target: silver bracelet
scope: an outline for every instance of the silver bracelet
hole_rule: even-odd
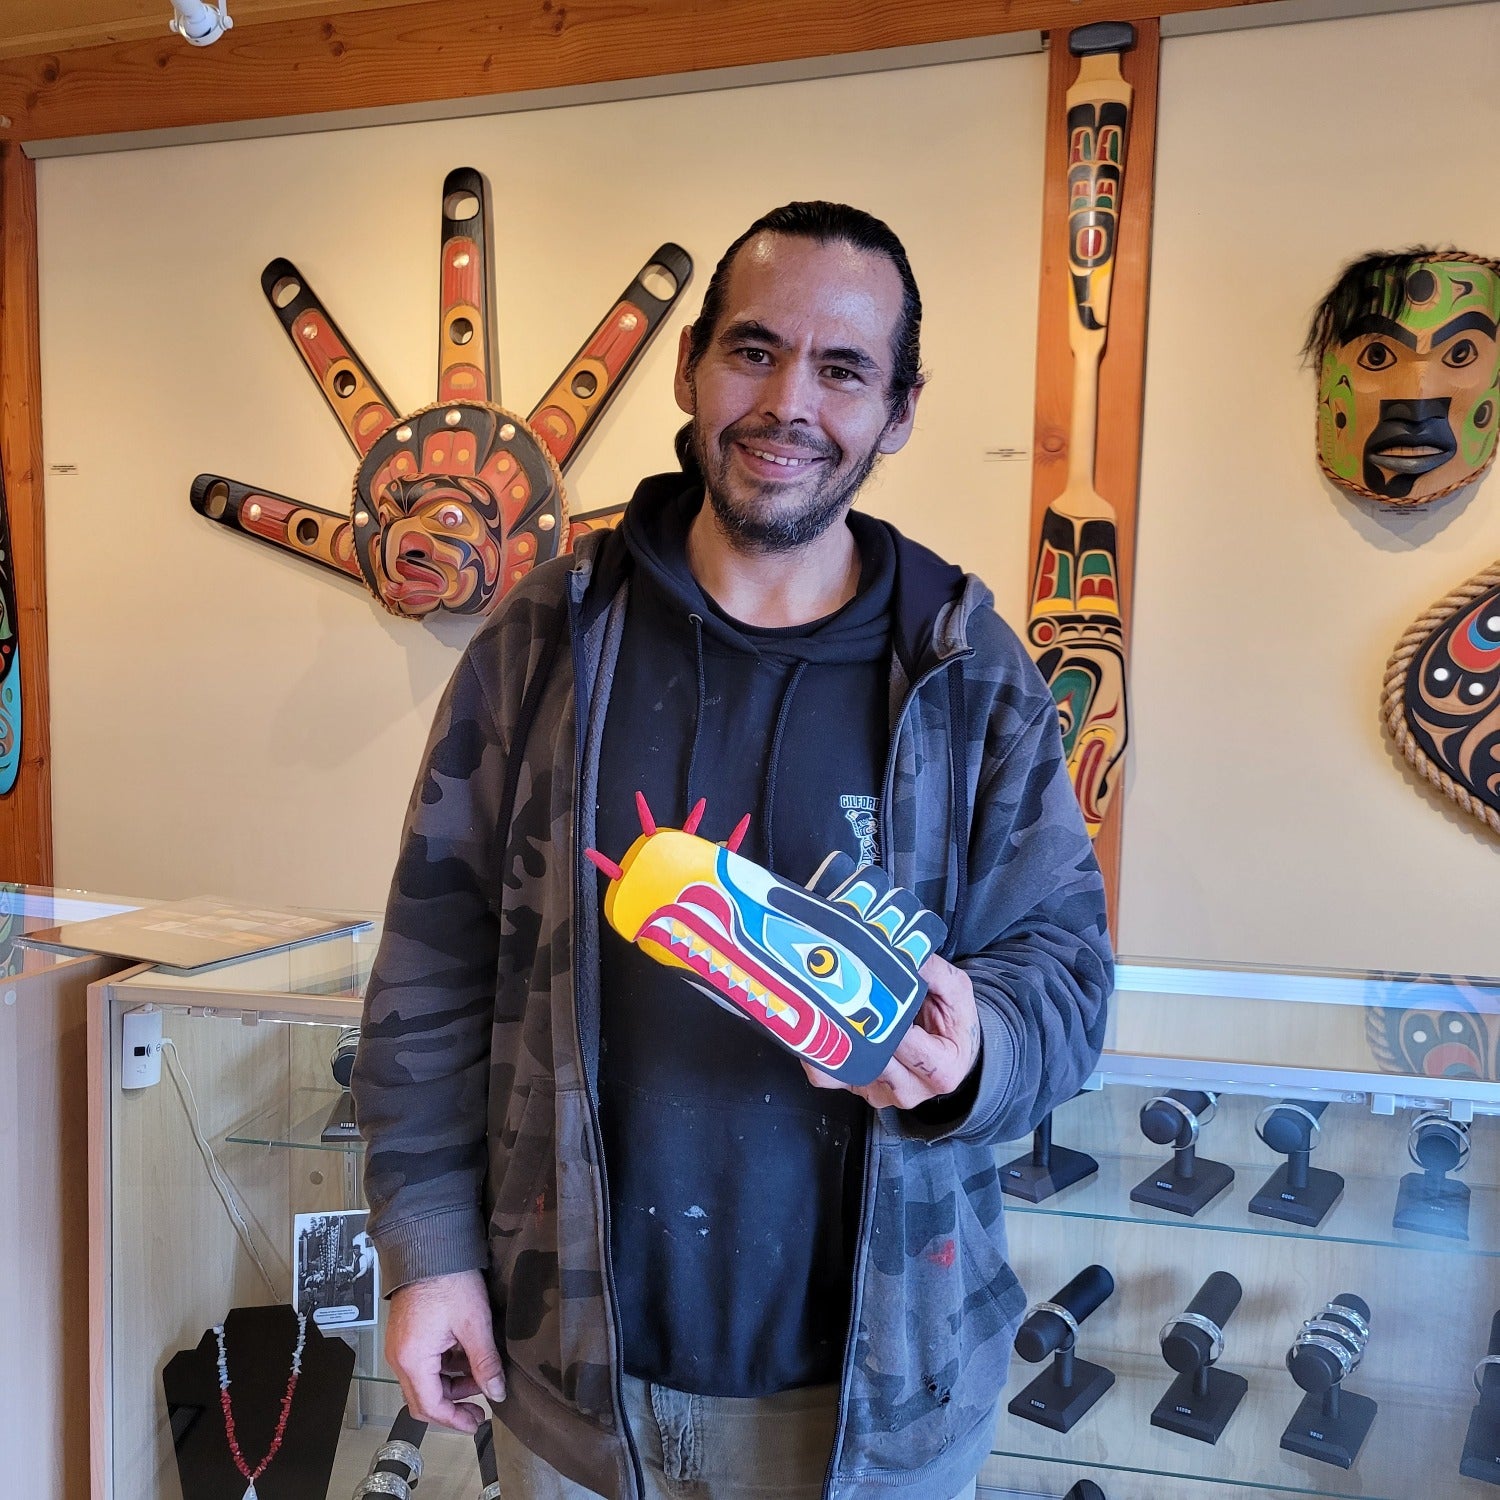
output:
[[[502,1500],[500,1481],[495,1481],[484,1488],[480,1493],[478,1500]]]
[[[1255,1134],[1267,1145],[1263,1132],[1263,1125],[1272,1113],[1278,1110],[1285,1110],[1301,1116],[1306,1119],[1311,1127],[1307,1147],[1310,1151],[1320,1143],[1321,1129],[1320,1119],[1305,1107],[1295,1102],[1271,1103],[1259,1112],[1254,1125]]]
[[[1310,1334],[1318,1334],[1335,1340],[1343,1344],[1349,1351],[1353,1364],[1350,1369],[1357,1367],[1363,1355],[1365,1343],[1355,1332],[1342,1322],[1321,1316],[1304,1321],[1303,1331]]]
[[[374,1495],[394,1496],[398,1500],[410,1500],[411,1494],[410,1487],[407,1481],[394,1474],[387,1472],[376,1472],[368,1475],[360,1481],[353,1494],[352,1500],[362,1500],[366,1497]]]
[[[1320,1348],[1333,1355],[1341,1369],[1340,1381],[1353,1372],[1356,1361],[1347,1345],[1336,1339],[1317,1332],[1303,1329],[1294,1341],[1293,1352],[1300,1347],[1315,1347]]]
[[[372,1468],[383,1462],[394,1462],[402,1464],[410,1470],[408,1485],[415,1488],[423,1473],[423,1458],[419,1448],[408,1441],[397,1439],[390,1439],[377,1450],[372,1463]]]
[[[1190,1133],[1186,1147],[1177,1147],[1173,1149],[1185,1149],[1196,1144],[1203,1121],[1183,1102],[1168,1095],[1164,1094],[1156,1096],[1149,1101],[1147,1107],[1160,1104],[1175,1110],[1187,1121]],[[1214,1095],[1207,1096],[1213,1101]]]
[[[1487,1354],[1474,1366],[1473,1378],[1476,1391],[1483,1395],[1482,1372],[1486,1367],[1500,1365],[1500,1355],[1494,1354]]]
[[[1032,1315],[1039,1312],[1045,1312],[1052,1313],[1063,1321],[1067,1327],[1072,1338],[1076,1341],[1079,1335],[1080,1330],[1078,1321],[1068,1309],[1057,1303],[1049,1301],[1044,1301],[1035,1305],[1032,1311]]]
[[[1194,1327],[1209,1336],[1211,1343],[1211,1348],[1208,1358],[1208,1364],[1215,1364],[1222,1354],[1224,1345],[1224,1336],[1221,1328],[1205,1315],[1194,1312],[1184,1312],[1170,1319],[1163,1326],[1158,1337],[1159,1342],[1164,1343],[1172,1329],[1181,1323]]]
[[[1417,1132],[1426,1124],[1440,1124],[1450,1126],[1459,1139],[1459,1159],[1451,1171],[1456,1172],[1462,1171],[1470,1157],[1470,1141],[1468,1127],[1464,1122],[1455,1121],[1440,1111],[1423,1111],[1416,1116],[1409,1130],[1407,1144],[1408,1156],[1414,1164],[1426,1171],[1427,1167],[1417,1157],[1415,1149]]]
[[[1362,1340],[1368,1340],[1371,1332],[1370,1325],[1364,1316],[1349,1305],[1333,1300],[1326,1304],[1320,1317],[1336,1317],[1344,1320],[1354,1329]]]

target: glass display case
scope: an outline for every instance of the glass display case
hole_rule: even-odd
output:
[[[193,1349],[232,1309],[291,1303],[294,1215],[360,1208],[362,1148],[357,1138],[323,1138],[344,1094],[332,1071],[337,1044],[358,1024],[362,994],[379,938],[378,924],[198,973],[140,967],[92,989],[96,1119],[91,1168],[101,1229],[92,1246],[95,1307],[102,1327],[94,1389],[94,1500],[147,1500],[181,1495],[162,1371],[174,1354]],[[323,1331],[353,1348],[354,1366],[327,1494],[350,1495],[386,1438],[402,1398],[381,1356],[385,1304],[379,1303],[377,1327]],[[434,1430],[424,1437],[421,1494],[428,1500],[472,1500],[481,1488],[472,1440]],[[159,1081],[135,1089],[121,1087],[125,1016],[158,1013],[164,1042]],[[269,1474],[260,1492],[276,1493]]]
[[[1217,1494],[1469,1499],[1497,1493],[1500,1417],[1474,1416],[1500,1294],[1500,1132],[1496,1132],[1500,981],[1446,976],[1288,971],[1122,960],[1104,1055],[1086,1091],[1053,1112],[1050,1135],[1000,1148],[1003,1181],[1034,1197],[1007,1196],[1011,1258],[1034,1306],[1091,1264],[1109,1269],[1114,1290],[1077,1329],[1077,1358],[1109,1369],[1115,1381],[1065,1434],[1005,1410],[984,1477],[1061,1495],[1080,1478],[1092,1478],[1111,1500],[1166,1500]],[[1349,1293],[1368,1309],[1355,1367],[1338,1388],[1376,1401],[1374,1420],[1354,1453],[1312,1443],[1316,1456],[1282,1445],[1306,1394],[1288,1367],[1305,1325]],[[1234,1277],[1242,1295],[1224,1325],[1216,1369],[1241,1375],[1247,1387],[1215,1442],[1152,1423],[1177,1374],[1163,1348],[1184,1332],[1179,1319],[1215,1272]],[[1067,1152],[1084,1152],[1098,1168],[1054,1190],[1037,1158],[1053,1158],[1057,1184],[1083,1170]],[[1007,1401],[1044,1368],[1015,1357]],[[1186,1185],[1176,1169],[1190,1144],[1195,1168]],[[1233,1170],[1221,1188],[1213,1164]]]
[[[1492,1483],[1460,1473],[1500,1290],[1500,1174],[1495,1159],[1500,982],[1428,976],[1311,973],[1123,961],[1102,1062],[1083,1093],[1054,1112],[1049,1137],[996,1148],[1003,1179],[1032,1196],[1007,1197],[1010,1255],[1034,1305],[1055,1300],[1078,1273],[1104,1267],[1113,1291],[1042,1357],[1016,1358],[1005,1401],[1015,1402],[1074,1345],[1074,1374],[1098,1366],[1112,1377],[1064,1432],[1002,1409],[980,1494],[1060,1496],[1086,1478],[1112,1500],[1284,1494],[1466,1500],[1495,1492]],[[355,1023],[379,934],[376,926],[193,976],[139,969],[94,986],[94,1180],[102,1230],[94,1241],[94,1296],[100,1319],[95,1390],[95,1500],[179,1495],[161,1370],[234,1308],[289,1300],[294,1214],[360,1207],[360,1144],[327,1136],[341,1096],[330,1065],[340,1039]],[[1151,1422],[1179,1371],[1163,1353],[1199,1333],[1195,1296],[1234,1280],[1239,1300],[1209,1340],[1213,1375],[1240,1375],[1245,1386],[1213,1442]],[[354,1351],[354,1371],[328,1494],[351,1494],[400,1406],[377,1327],[340,1333]],[[1330,1304],[1361,1309],[1340,1384],[1344,1424],[1371,1397],[1377,1409],[1344,1468],[1333,1435],[1310,1439],[1314,1455],[1282,1445],[1310,1388],[1326,1412],[1329,1386],[1288,1370],[1288,1352],[1328,1359]],[[121,1089],[122,1018],[147,1006],[158,1010],[167,1048],[158,1084]],[[435,1431],[424,1442],[426,1500],[479,1493],[472,1443]],[[210,1172],[210,1149],[245,1221],[235,1225]],[[1495,1444],[1484,1412],[1475,1451]]]
[[[86,1153],[85,1012],[87,985],[122,966],[115,960],[28,950],[20,941],[23,935],[63,920],[102,916],[130,908],[133,902],[89,893],[0,884],[0,1264],[7,1272],[0,1280],[0,1382],[0,1445],[10,1482],[18,1494],[82,1495],[87,1476],[87,1419],[75,1396],[86,1380],[88,1343],[87,1254],[87,1194],[79,1166]]]

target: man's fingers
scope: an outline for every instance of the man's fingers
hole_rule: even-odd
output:
[[[486,1304],[483,1317],[470,1320],[455,1331],[467,1357],[468,1368],[480,1390],[496,1403],[505,1399],[505,1383],[502,1366]]]
[[[815,1088],[832,1090],[847,1089],[846,1085],[836,1078],[803,1061],[802,1066],[807,1079]]]
[[[476,1431],[483,1417],[476,1406],[456,1404],[444,1387],[449,1379],[440,1373],[438,1357],[421,1360],[420,1365],[397,1370],[403,1397],[411,1413],[417,1420],[471,1434]]]
[[[956,1048],[951,1040],[931,1033],[915,1023],[907,1032],[895,1050],[892,1061],[918,1077],[930,1083],[952,1071],[952,1066],[956,1059]]]
[[[484,1394],[479,1385],[469,1374],[462,1374],[442,1377],[447,1398],[454,1402]]]
[[[967,982],[967,976],[959,969],[940,954],[934,952],[921,965],[918,972],[930,985],[941,990],[949,990],[954,980],[961,979]]]

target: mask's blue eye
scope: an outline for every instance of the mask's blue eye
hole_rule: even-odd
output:
[[[805,960],[808,972],[815,978],[825,979],[831,977],[838,969],[838,955],[831,947],[821,945],[812,948],[806,953]]]

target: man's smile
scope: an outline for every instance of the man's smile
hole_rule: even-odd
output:
[[[821,460],[813,457],[797,457],[780,455],[748,445],[742,445],[753,457],[785,467],[794,468],[799,468],[807,466]]]
[[[796,451],[778,450],[739,439],[733,445],[748,468],[760,476],[789,477],[805,473],[824,462],[824,456],[804,450]]]

